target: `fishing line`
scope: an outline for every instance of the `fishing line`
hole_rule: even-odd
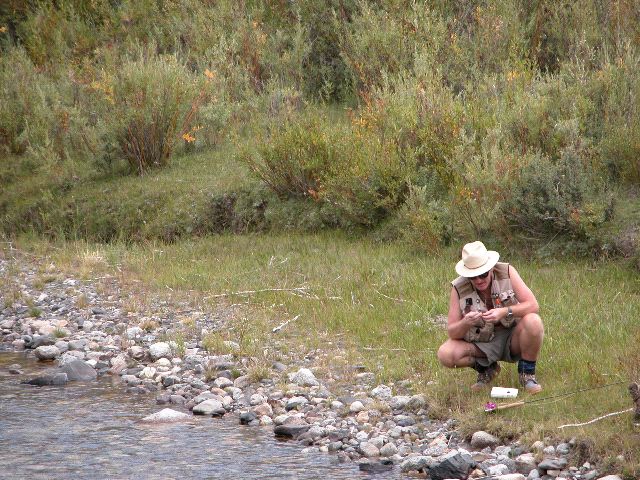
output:
[[[491,412],[496,410],[519,406],[556,399],[573,395],[587,391],[591,391],[617,385],[628,383],[627,381],[626,380],[593,387],[588,387],[569,392],[566,392],[541,398],[530,400],[525,400],[504,405],[498,405],[492,402],[488,402],[485,406],[485,412]]]

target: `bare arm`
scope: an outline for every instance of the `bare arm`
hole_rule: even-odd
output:
[[[481,312],[473,311],[463,316],[459,304],[459,297],[456,289],[452,287],[451,291],[447,326],[448,336],[452,339],[462,339],[468,330],[473,326],[482,326],[483,322]]]

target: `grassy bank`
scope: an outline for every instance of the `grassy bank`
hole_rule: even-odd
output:
[[[221,334],[226,339],[241,341],[239,334],[257,341],[276,335],[309,348],[329,351],[338,339],[352,353],[354,361],[363,361],[382,381],[408,379],[431,399],[434,415],[458,417],[463,435],[481,427],[507,438],[523,437],[526,442],[548,437],[580,439],[580,453],[638,475],[640,440],[628,414],[606,419],[588,426],[557,429],[559,425],[584,422],[604,414],[631,407],[625,383],[640,378],[640,357],[637,348],[640,332],[636,321],[640,312],[640,283],[638,277],[621,264],[576,260],[531,261],[509,256],[538,297],[547,333],[538,369],[544,397],[624,380],[620,385],[541,402],[488,417],[481,409],[489,396],[468,391],[476,375],[470,370],[451,371],[440,368],[434,353],[447,336],[443,326],[457,249],[445,250],[434,256],[417,255],[397,245],[386,245],[331,234],[295,236],[239,236],[225,235],[167,245],[95,245],[83,243],[58,244],[24,243],[20,246],[49,254],[64,267],[93,277],[101,270],[119,274],[123,280],[146,290],[182,294],[204,307],[222,301],[237,305],[245,329]],[[516,366],[506,367],[496,383],[502,386],[517,386]],[[273,334],[270,329],[299,315],[278,334]],[[614,458],[623,454],[623,463]]]

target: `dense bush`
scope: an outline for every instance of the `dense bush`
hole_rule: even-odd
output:
[[[567,150],[558,161],[554,162],[545,157],[541,157],[524,168],[518,182],[512,186],[511,196],[505,201],[502,212],[509,227],[517,229],[528,236],[547,237],[559,234],[564,234],[576,240],[595,240],[595,233],[611,216],[613,210],[612,197],[607,194],[607,185],[603,178],[571,150]]]
[[[213,224],[238,232],[269,229],[376,228],[385,235],[432,247],[459,237],[495,235],[512,242],[517,231],[539,240],[561,237],[577,244],[597,245],[600,231],[615,212],[605,191],[631,187],[640,181],[640,53],[640,14],[631,0],[570,2],[477,1],[431,2],[340,0],[277,2],[104,0],[52,2],[11,0],[0,5],[0,182],[0,211],[9,226],[25,221],[46,232],[61,228],[109,239],[118,232],[136,239],[156,235],[164,239],[218,230]],[[230,138],[244,148],[227,156],[229,169],[240,156],[262,183],[263,190],[216,193],[208,213],[191,214],[179,201],[174,210],[186,213],[163,224],[162,212],[173,208],[168,196],[137,195],[127,201],[134,214],[115,215],[81,199],[53,214],[37,196],[50,200],[67,191],[97,192],[104,181],[126,182],[118,167],[140,174],[167,165],[175,154],[220,148]],[[87,220],[90,211],[103,212],[102,219]],[[89,179],[96,188],[78,189]]]
[[[169,161],[177,141],[182,137],[188,142],[196,139],[190,133],[194,117],[208,92],[206,88],[205,77],[200,82],[173,56],[154,58],[143,58],[125,63],[114,77],[104,79],[93,86],[103,91],[108,101],[112,106],[108,122],[108,141],[113,149],[128,162],[132,170],[140,174],[151,168],[164,166]]]

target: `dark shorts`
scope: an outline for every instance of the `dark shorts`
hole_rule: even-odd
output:
[[[521,357],[511,354],[510,349],[511,336],[512,336],[514,328],[496,328],[494,338],[488,342],[473,342],[486,356],[488,358],[476,358],[476,361],[483,366],[488,366],[497,361],[504,361],[514,363],[518,361]]]

